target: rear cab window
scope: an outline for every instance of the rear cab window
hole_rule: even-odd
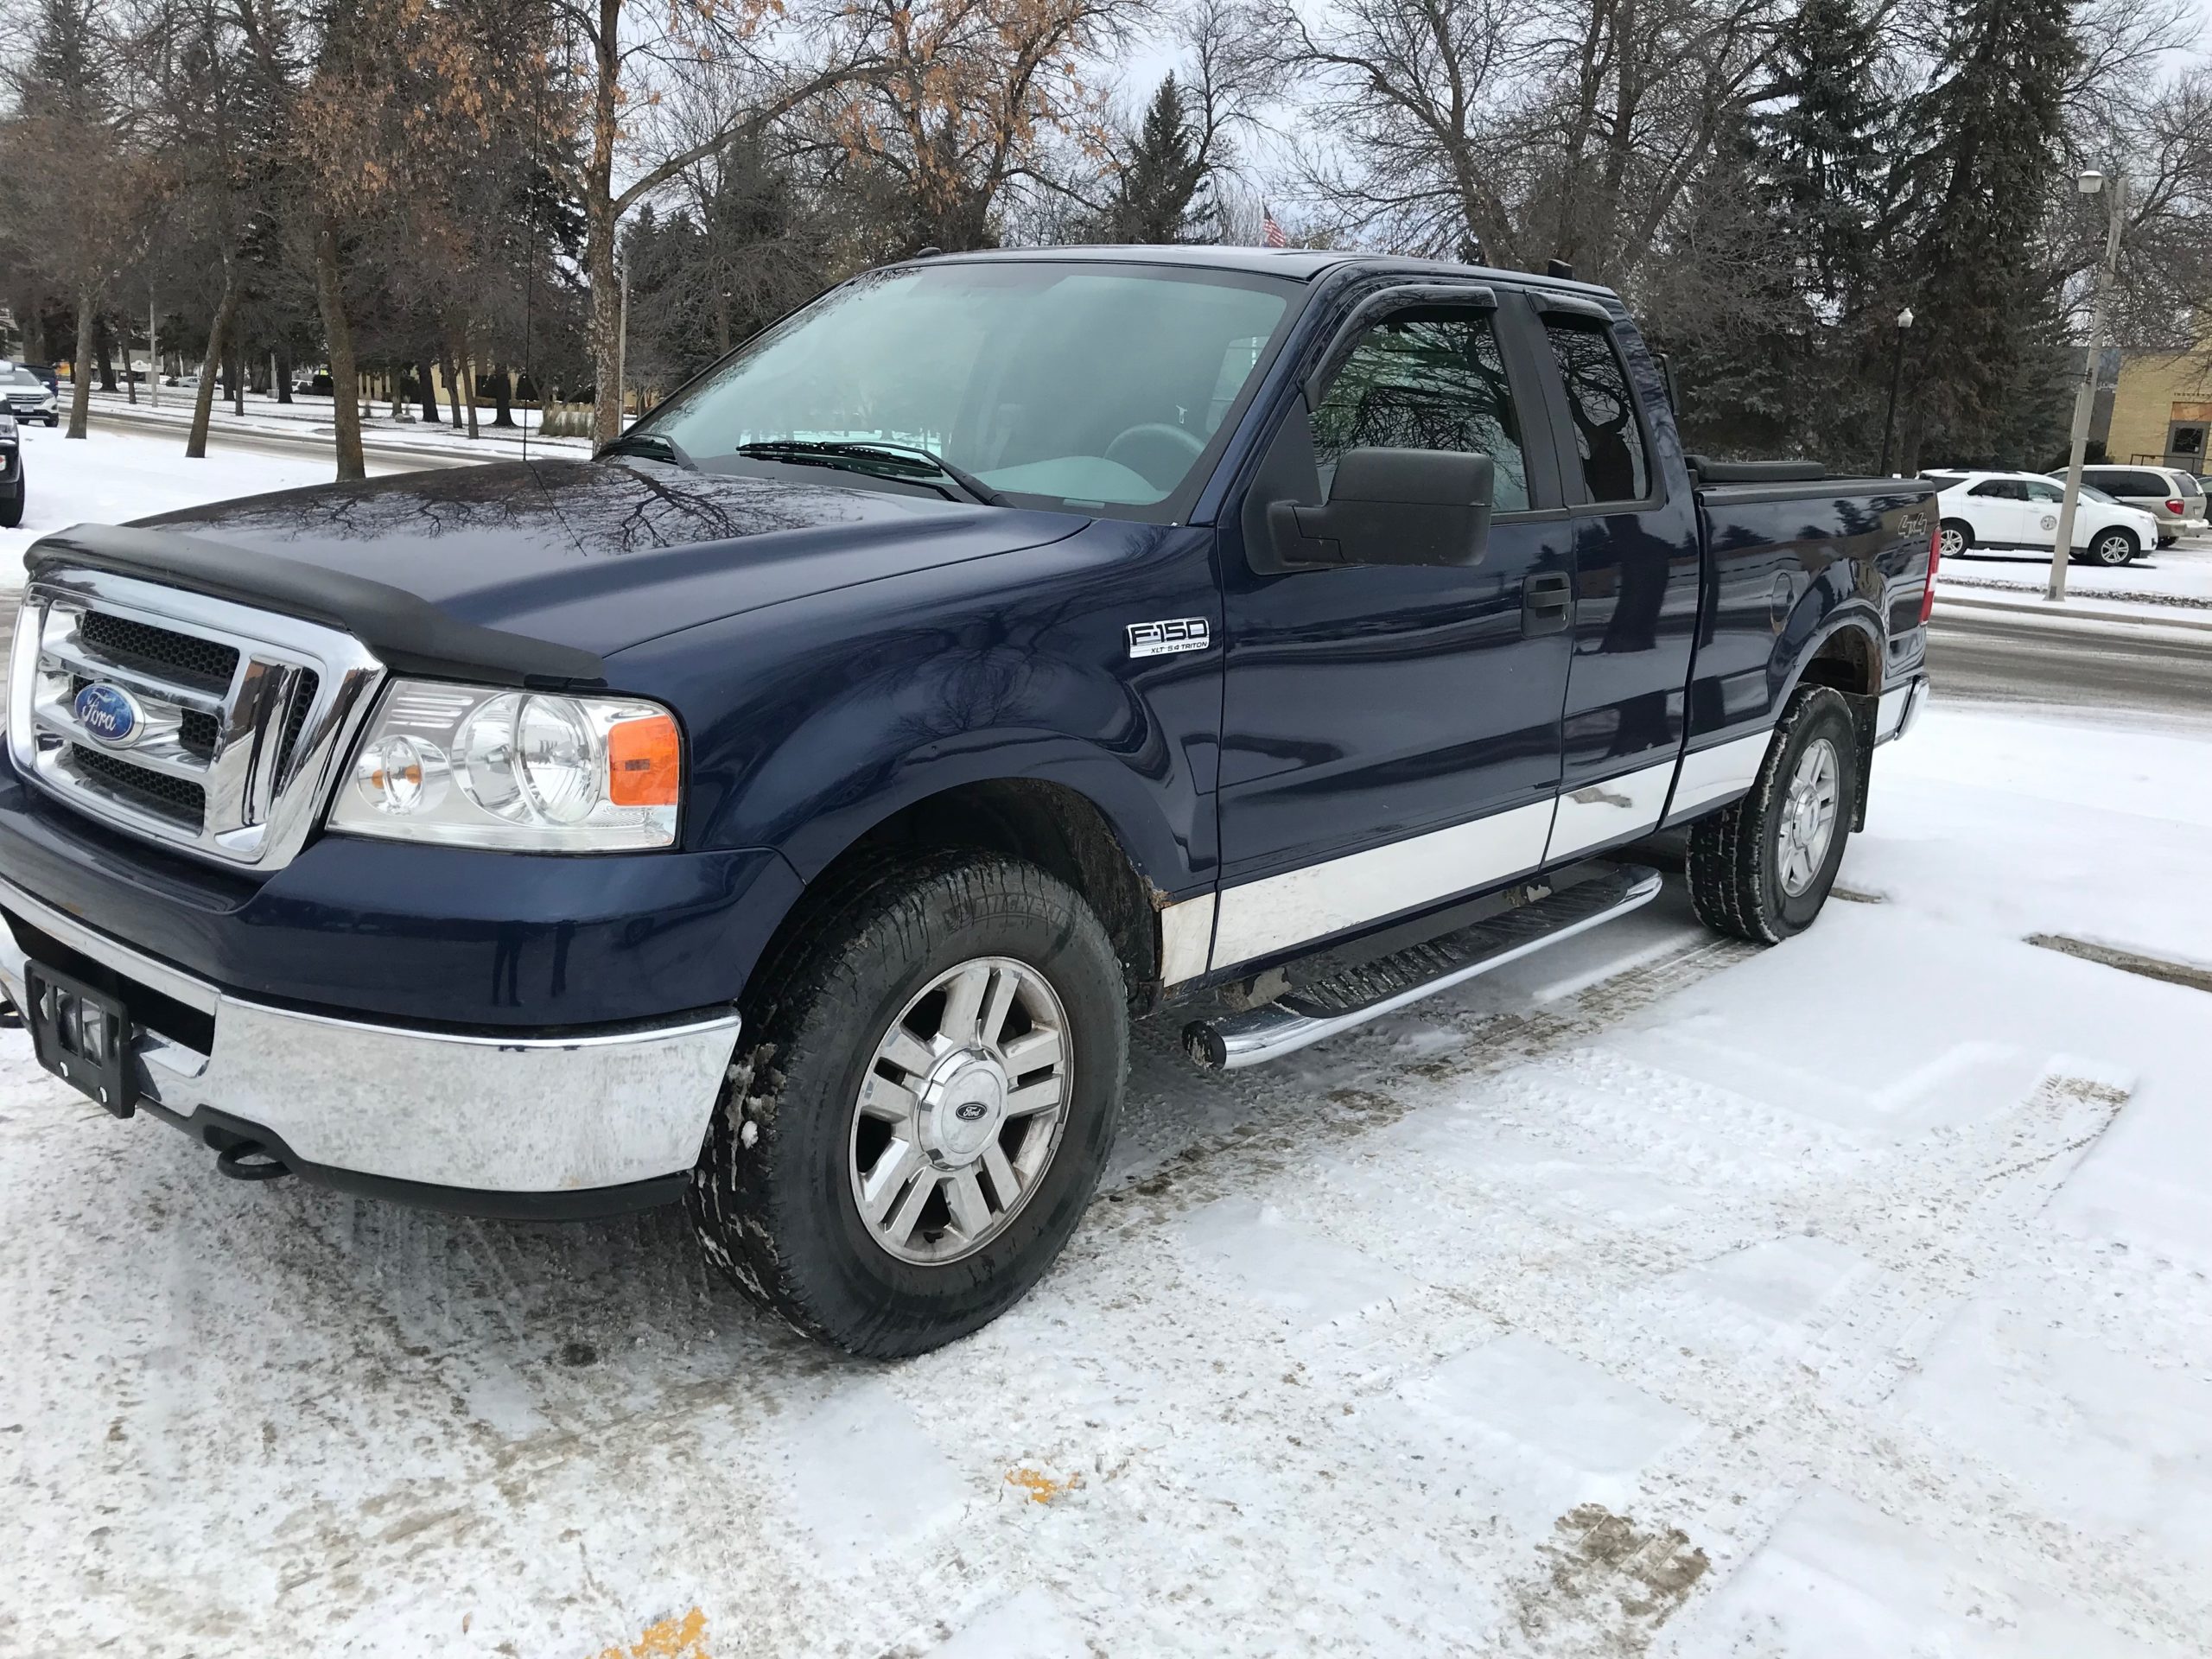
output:
[[[1656,494],[1649,449],[1629,378],[1610,327],[1595,317],[1547,312],[1542,319],[1546,337],[1566,391],[1566,404],[1587,502],[1601,504],[1641,503]]]

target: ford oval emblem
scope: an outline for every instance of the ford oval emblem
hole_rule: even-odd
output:
[[[72,706],[75,719],[86,732],[105,747],[129,747],[142,734],[144,715],[135,698],[128,692],[111,683],[96,682],[84,686],[76,695]]]
[[[954,1117],[963,1122],[973,1122],[983,1119],[988,1109],[982,1102],[969,1101],[961,1103],[954,1109]]]

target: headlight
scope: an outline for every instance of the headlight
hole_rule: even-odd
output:
[[[658,705],[633,699],[562,696],[401,679],[391,683],[359,747],[327,820],[331,829],[353,834],[501,849],[570,853],[661,848],[674,842],[681,790],[681,739],[674,718]]]

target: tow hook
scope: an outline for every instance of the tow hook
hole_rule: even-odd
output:
[[[275,1154],[257,1142],[241,1141],[218,1153],[217,1166],[219,1172],[231,1179],[255,1182],[273,1180],[294,1173],[290,1166]]]

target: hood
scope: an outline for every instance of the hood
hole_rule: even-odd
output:
[[[965,505],[865,489],[690,472],[655,461],[561,461],[488,464],[410,474],[220,502],[136,521],[137,527],[188,536],[397,588],[459,621],[604,656],[659,634],[790,600],[1058,540],[1088,522],[1071,516]]]

